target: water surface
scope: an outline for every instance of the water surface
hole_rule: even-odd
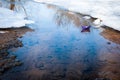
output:
[[[10,54],[14,54],[18,56],[16,57],[23,62],[23,66],[16,67],[11,70],[7,72],[2,76],[0,78],[3,80],[100,80],[98,79],[103,80],[103,79],[110,80],[119,80],[120,78],[120,45],[113,40],[109,39],[105,39],[101,34],[105,30],[101,28],[100,29],[96,29],[93,27],[90,28],[90,32],[81,32],[82,28],[80,27],[84,25],[89,25],[93,26],[92,23],[93,20],[91,18],[90,20],[84,19],[82,15],[62,9],[58,7],[51,5],[29,2],[27,6],[24,6],[27,8],[27,12],[31,15],[28,15],[30,19],[34,20],[36,24],[28,25],[28,26],[34,30],[33,32],[29,32],[24,35],[20,40],[22,41],[23,47],[15,48],[13,48],[9,50]],[[32,5],[37,5],[30,9],[29,9],[29,4]],[[103,34],[105,37],[104,33]]]

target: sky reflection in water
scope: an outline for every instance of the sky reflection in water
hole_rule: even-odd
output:
[[[33,10],[31,10],[27,9],[27,12],[32,14],[29,15],[32,20],[36,21],[36,23],[29,26],[35,30],[34,32],[30,32],[24,35],[23,39],[22,37],[21,39],[24,46],[19,48],[14,49],[10,49],[11,54],[16,54],[20,60],[24,63],[22,66],[18,67],[15,68],[3,76],[3,79],[12,80],[18,79],[19,80],[28,80],[26,79],[33,80],[96,80],[99,78],[104,78],[112,80],[116,80],[120,79],[120,68],[119,70],[120,64],[120,54],[119,49],[120,51],[120,45],[113,43],[112,41],[110,45],[106,43],[110,41],[108,40],[107,40],[99,34],[102,32],[100,29],[95,29],[92,27],[90,28],[91,32],[89,32],[81,33],[81,26],[84,25],[92,25],[92,20],[88,20],[84,19],[82,15],[71,12],[64,10],[61,9],[55,6],[50,5],[46,5],[35,3],[32,5],[37,5],[38,9],[37,7],[33,6]]]

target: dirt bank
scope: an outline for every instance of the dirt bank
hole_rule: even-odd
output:
[[[19,60],[17,60],[15,55],[13,55],[9,54],[8,49],[13,48],[22,47],[23,46],[22,42],[17,38],[21,38],[25,33],[29,31],[34,31],[32,29],[25,27],[21,27],[23,28],[19,28],[7,29],[0,29],[0,31],[3,33],[0,33],[0,75],[9,69],[13,67],[18,66],[22,64]]]

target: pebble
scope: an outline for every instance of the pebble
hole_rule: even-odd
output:
[[[19,66],[22,65],[22,62],[15,62],[15,64],[14,62],[15,66]]]
[[[22,63],[18,60],[17,60],[15,55],[11,55],[7,53],[9,52],[1,52],[0,55],[0,75],[4,74],[2,73],[8,70],[9,69],[13,68],[13,67],[22,65]]]
[[[0,68],[0,73],[3,73],[4,72],[4,68]]]
[[[10,58],[14,60],[16,57],[17,56],[14,55],[10,56]]]
[[[107,42],[107,44],[111,44],[111,42]]]

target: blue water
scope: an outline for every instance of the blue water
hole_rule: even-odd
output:
[[[119,67],[120,54],[119,50],[115,47],[120,47],[119,45],[106,39],[102,36],[99,34],[103,31],[100,29],[96,29],[93,27],[90,28],[90,32],[81,32],[81,25],[91,25],[91,20],[88,20],[84,19],[82,15],[74,13],[74,12],[67,11],[58,7],[51,5],[29,2],[27,6],[26,6],[29,18],[35,21],[35,23],[27,26],[35,30],[33,32],[29,32],[24,35],[20,40],[22,41],[23,45],[23,47],[15,48],[9,50],[10,54],[15,54],[19,60],[23,62],[23,65],[18,67],[14,68],[7,73],[3,76],[3,80],[100,80],[98,79],[103,80],[103,79],[108,80],[116,80],[120,79],[119,74],[120,74]],[[37,5],[32,7],[32,9],[29,9],[29,5]],[[111,45],[107,44],[107,42],[111,42]],[[116,71],[116,73],[113,72]]]

